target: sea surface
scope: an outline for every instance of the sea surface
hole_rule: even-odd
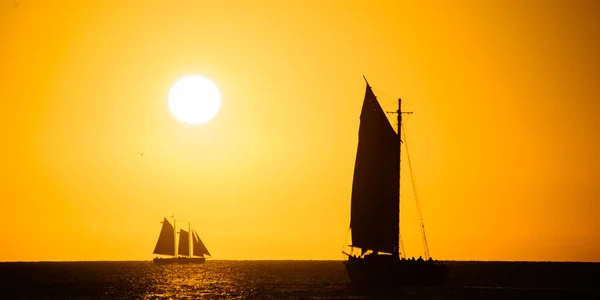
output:
[[[449,261],[450,277],[447,285],[440,287],[404,287],[364,289],[351,284],[344,271],[342,261],[230,261],[208,260],[204,265],[180,265],[158,266],[149,261],[129,262],[42,262],[0,263],[0,299],[600,299],[600,263],[459,262]]]

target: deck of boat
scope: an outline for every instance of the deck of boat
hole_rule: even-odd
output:
[[[413,260],[402,260],[390,255],[368,255],[363,257],[359,257],[349,256],[347,261],[344,262],[348,276],[353,283],[372,285],[377,284],[392,284],[397,286],[438,285],[442,285],[446,283],[449,274],[447,266],[445,264],[433,261]]]

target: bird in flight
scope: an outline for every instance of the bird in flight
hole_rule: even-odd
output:
[[[144,155],[144,152],[136,152],[136,154],[140,154],[138,155],[142,156]]]

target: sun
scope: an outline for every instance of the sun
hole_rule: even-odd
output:
[[[181,77],[171,88],[168,97],[168,103],[171,111],[177,119],[185,123],[192,124],[200,124],[208,121],[215,117],[219,110],[221,105],[221,96],[219,90],[213,82],[203,77],[195,75]]]

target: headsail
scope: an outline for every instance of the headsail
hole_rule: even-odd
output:
[[[192,231],[193,243],[193,255],[196,256],[201,256],[206,255],[211,256],[207,249],[201,240],[198,235],[195,231]]]
[[[159,237],[153,253],[155,254],[168,255],[175,255],[174,227],[170,224],[166,217],[162,223],[163,225],[159,235]]]
[[[187,256],[189,256],[190,251],[189,250],[189,236],[188,232],[184,230],[180,230],[179,243],[178,251],[178,255]]]
[[[359,138],[353,181],[351,207],[351,215],[352,245],[361,248],[363,252],[369,250],[391,253],[398,253],[399,229],[399,144],[398,135],[392,127],[369,85],[367,84],[364,101],[360,117]]]

